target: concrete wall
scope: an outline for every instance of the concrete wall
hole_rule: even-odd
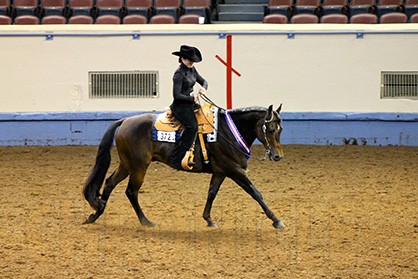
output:
[[[0,26],[0,98],[0,145],[36,144],[96,144],[98,139],[87,136],[90,132],[77,132],[86,135],[84,140],[67,139],[63,141],[58,140],[62,132],[49,138],[33,140],[31,125],[22,126],[23,123],[48,122],[58,124],[53,113],[60,113],[59,118],[67,122],[75,121],[70,112],[84,116],[96,113],[113,113],[108,121],[130,112],[162,111],[172,100],[172,75],[177,66],[177,58],[170,54],[182,44],[196,45],[203,53],[203,62],[196,65],[199,71],[209,82],[208,96],[221,106],[226,106],[226,68],[215,56],[226,60],[227,43],[224,34],[232,34],[232,67],[242,75],[232,77],[232,107],[283,105],[284,112],[289,113],[287,121],[298,121],[306,124],[313,119],[303,119],[308,114],[319,122],[328,136],[320,140],[296,134],[288,138],[290,143],[298,143],[298,138],[306,138],[299,143],[342,144],[344,136],[327,134],[333,133],[329,121],[347,121],[337,116],[358,114],[363,116],[354,119],[358,123],[371,120],[363,114],[372,114],[376,123],[384,121],[393,124],[383,129],[394,129],[397,140],[383,140],[374,144],[405,144],[405,140],[399,140],[399,133],[408,133],[408,145],[418,145],[417,126],[406,127],[406,131],[396,130],[398,122],[416,125],[418,109],[418,99],[380,100],[380,71],[418,71],[418,24],[376,25],[239,25],[187,25],[102,26],[98,25],[82,26]],[[153,70],[159,72],[159,99],[89,99],[88,71],[121,71],[125,70]],[[373,127],[357,137],[373,138],[382,138],[373,132]],[[17,131],[15,138],[6,140],[8,126]],[[337,113],[330,119],[323,119],[324,113]],[[359,33],[364,34],[363,38],[357,38]],[[16,120],[23,117],[26,121]]]

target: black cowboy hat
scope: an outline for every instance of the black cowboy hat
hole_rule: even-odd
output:
[[[200,51],[195,47],[186,45],[182,45],[180,48],[180,51],[173,52],[172,54],[174,55],[188,59],[194,62],[200,62],[202,61],[202,57]]]

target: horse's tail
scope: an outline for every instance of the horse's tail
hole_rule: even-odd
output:
[[[85,198],[89,203],[93,209],[97,211],[103,209],[104,205],[103,201],[99,200],[99,191],[104,181],[107,171],[109,168],[111,160],[111,156],[110,151],[112,147],[115,133],[117,128],[123,123],[124,118],[113,123],[108,129],[105,133],[101,141],[99,146],[98,151],[96,158],[96,162],[87,180],[83,189],[83,193]]]

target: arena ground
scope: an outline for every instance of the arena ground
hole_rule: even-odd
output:
[[[88,146],[36,147],[0,147],[0,278],[418,278],[418,147],[379,146],[312,146],[286,145],[284,159],[278,162],[250,160],[248,174],[263,195],[266,202],[287,227],[283,232],[275,230],[256,202],[230,180],[226,180],[215,201],[212,216],[218,227],[209,229],[201,217],[206,199],[210,175],[179,172],[159,163],[153,163],[150,167],[140,195],[140,202],[148,218],[158,224],[158,228],[145,228],[140,225],[124,193],[127,180],[119,185],[110,198],[106,212],[96,223],[89,225],[82,224],[92,211],[81,195],[83,184],[94,162],[97,147]],[[264,152],[261,146],[254,146],[253,157],[262,157]],[[111,170],[116,167],[117,157],[114,149]]]

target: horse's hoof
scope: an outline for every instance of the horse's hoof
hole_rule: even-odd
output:
[[[148,222],[143,222],[145,223],[141,224],[147,227],[153,228],[157,227],[157,224],[151,221],[146,221]]]
[[[90,224],[96,221],[97,219],[96,215],[92,213],[88,218],[83,224]]]
[[[273,222],[273,225],[275,229],[282,230],[286,228],[287,227],[283,224],[284,223],[280,221],[277,221]]]
[[[217,224],[213,222],[212,223],[208,223],[207,227],[217,227]]]

